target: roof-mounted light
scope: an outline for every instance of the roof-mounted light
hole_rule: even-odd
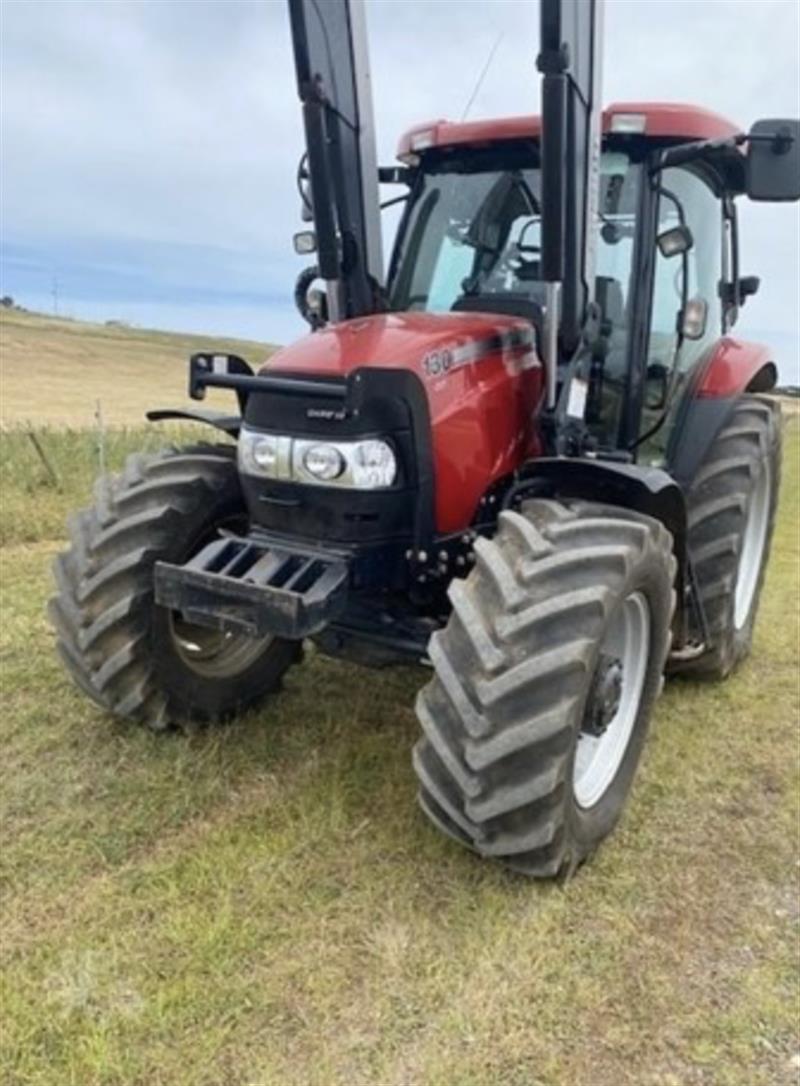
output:
[[[432,128],[424,128],[410,133],[405,139],[407,145],[396,157],[407,166],[415,167],[419,165],[421,152],[434,146],[436,142],[436,130]]]
[[[618,134],[645,134],[647,120],[646,115],[641,113],[614,113],[611,118],[610,132]]]
[[[434,146],[436,134],[434,129],[423,129],[411,134],[410,139],[410,149],[414,152],[419,152]]]

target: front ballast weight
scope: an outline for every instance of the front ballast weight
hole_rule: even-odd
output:
[[[155,567],[155,598],[159,605],[182,613],[187,621],[253,637],[272,635],[299,640],[321,631],[342,613],[347,599],[348,567],[346,561],[318,552],[279,549],[250,539],[228,537],[212,541],[185,565],[158,562]]]

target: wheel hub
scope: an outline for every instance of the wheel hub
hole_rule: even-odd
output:
[[[622,660],[617,657],[605,654],[601,654],[596,668],[588,698],[586,710],[581,731],[598,737],[603,735],[619,709],[623,687],[624,672]]]

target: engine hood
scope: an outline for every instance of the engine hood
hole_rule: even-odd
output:
[[[418,378],[427,400],[432,462],[429,473],[435,478],[436,528],[442,533],[458,531],[470,524],[486,492],[497,480],[511,474],[525,458],[538,453],[540,446],[536,417],[543,391],[542,368],[536,353],[534,326],[519,318],[482,313],[433,314],[414,312],[381,314],[334,324],[307,336],[273,355],[261,372],[343,377],[360,368],[405,370]],[[342,424],[331,411],[315,415],[318,431],[335,435]],[[280,426],[292,428],[290,410],[280,417]],[[305,427],[310,417],[305,411],[300,420]]]
[[[458,313],[435,314],[418,312],[373,315],[331,325],[275,352],[261,372],[299,372],[342,377],[361,366],[409,368],[426,382],[455,368],[471,364],[488,355],[529,353],[535,348],[531,323],[516,318],[490,314]]]

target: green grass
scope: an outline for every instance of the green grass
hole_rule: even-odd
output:
[[[63,544],[65,514],[89,500],[99,455],[81,389],[114,389],[136,350],[145,358],[134,398],[110,401],[104,460],[116,469],[129,450],[209,436],[209,431],[135,425],[162,369],[175,381],[188,340],[23,317],[4,333],[0,490],[2,741],[3,786],[0,796],[0,1083],[4,1086],[525,1086],[786,1086],[797,1082],[800,841],[798,823],[800,425],[791,419],[780,517],[752,658],[724,685],[671,682],[660,701],[642,767],[622,824],[593,862],[565,887],[529,884],[469,855],[438,835],[416,810],[409,754],[417,732],[412,699],[427,673],[411,669],[371,672],[309,654],[270,704],[225,729],[156,738],[105,717],[72,687],[58,664],[44,610],[51,558]],[[56,477],[54,482],[26,432],[32,374],[59,395],[35,418],[35,433]],[[75,364],[77,389],[59,371]]]
[[[49,589],[47,566],[59,542],[25,542],[3,547],[4,618],[0,640],[4,694],[2,848],[3,1084],[198,1086],[377,1084],[582,1084],[586,1086],[792,1083],[796,1079],[798,891],[797,675],[800,483],[796,424],[787,447],[787,471],[777,535],[752,659],[725,685],[669,684],[660,703],[644,763],[623,824],[595,860],[565,888],[531,885],[470,856],[436,834],[415,810],[409,752],[416,733],[412,697],[426,675],[413,669],[374,673],[312,655],[291,673],[280,697],[229,728],[188,736],[153,737],[102,716],[68,683],[55,658],[43,608]],[[26,442],[15,436],[3,494],[26,494],[3,512],[7,539],[48,539],[65,497],[18,468]],[[69,499],[86,489],[93,464],[78,435],[50,435],[52,457],[68,481]],[[23,531],[12,523],[27,501],[32,508]],[[121,435],[118,453],[140,435]]]
[[[97,430],[60,428],[52,426],[30,426],[18,423],[0,429],[0,546],[62,537],[68,515],[77,508],[91,503],[93,485],[103,463],[107,471],[118,471],[129,454],[136,451],[154,451],[167,445],[198,441],[226,441],[225,436],[205,426],[175,423],[159,423],[136,427],[113,427],[104,430],[101,437]]]

